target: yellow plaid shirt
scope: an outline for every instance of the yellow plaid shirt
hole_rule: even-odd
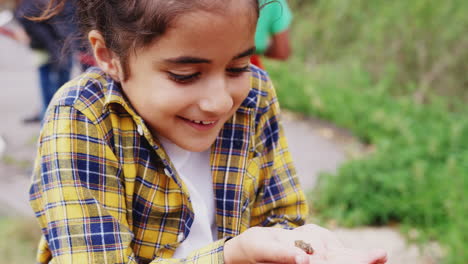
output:
[[[30,194],[30,201],[43,233],[39,248],[37,262],[43,263],[223,263],[223,247],[226,239],[233,237],[254,226],[276,226],[284,228],[293,228],[303,224],[307,209],[304,195],[297,178],[278,117],[279,109],[274,90],[266,74],[257,68],[252,67],[252,87],[248,96],[236,113],[224,126],[212,147],[210,160],[213,182],[216,218],[219,240],[193,252],[186,259],[172,259],[174,251],[189,234],[194,215],[187,187],[178,175],[158,140],[152,136],[144,121],[134,110],[122,94],[120,86],[97,68],[93,68],[65,85],[56,95],[48,111],[42,127]]]

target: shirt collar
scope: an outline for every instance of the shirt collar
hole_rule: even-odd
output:
[[[124,94],[120,83],[113,80],[110,76],[106,75],[105,77],[107,80],[106,84],[104,88],[105,99],[103,111],[109,110],[108,109],[109,105],[114,104],[118,104],[122,106],[127,112],[133,116],[137,114],[136,113],[135,110],[131,106]]]

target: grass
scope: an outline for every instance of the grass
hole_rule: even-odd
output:
[[[16,157],[9,155],[4,155],[4,156],[0,158],[0,162],[5,164],[6,165],[14,166],[15,167],[26,170],[31,168],[33,164],[33,162],[28,160],[21,159],[17,159]]]
[[[35,258],[37,246],[40,236],[40,232],[38,229],[37,223],[33,220],[16,219],[8,218],[0,218],[0,254],[2,257],[1,263],[18,264],[31,263],[35,263]]]
[[[322,219],[333,219],[346,226],[400,224],[403,230],[417,229],[419,236],[412,238],[421,241],[438,240],[445,249],[444,263],[468,263],[468,197],[465,193],[468,188],[468,129],[467,111],[464,106],[467,100],[468,35],[462,33],[468,26],[468,4],[463,1],[400,0],[390,1],[360,1],[317,0],[293,2],[296,16],[293,31],[294,57],[286,63],[267,62],[267,67],[276,85],[282,106],[327,120],[349,129],[365,143],[373,145],[374,152],[366,157],[351,161],[340,168],[337,174],[320,176],[318,186],[310,195],[314,211]]]

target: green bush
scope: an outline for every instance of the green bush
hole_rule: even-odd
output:
[[[36,253],[37,245],[39,241],[40,235],[36,221],[33,219],[25,220],[5,218],[0,217],[0,253],[2,257],[1,263],[19,264],[30,263],[34,263]]]
[[[348,82],[345,86],[332,75],[322,74],[320,68],[313,72],[300,74],[300,70],[291,71],[295,74],[282,74],[285,66],[269,63],[270,72],[276,83],[281,104],[289,108],[332,121],[339,125],[350,129],[365,141],[374,145],[375,151],[362,159],[349,162],[340,168],[337,175],[325,175],[320,178],[317,188],[311,196],[314,209],[324,217],[336,219],[345,225],[378,225],[397,222],[424,230],[425,239],[438,239],[453,250],[454,261],[449,263],[462,263],[458,257],[465,253],[463,260],[468,261],[466,253],[460,249],[468,247],[467,229],[468,209],[468,196],[464,194],[468,188],[468,137],[468,119],[464,118],[468,112],[457,113],[449,112],[446,105],[441,102],[426,105],[413,103],[411,99],[392,97],[385,88],[385,80],[380,83],[373,83],[364,69],[349,68],[349,77],[345,74],[338,75]],[[338,73],[340,69],[326,69],[331,73]],[[371,86],[375,89],[363,89]]]
[[[461,95],[467,98],[468,70],[468,35],[465,31],[468,27],[468,2],[461,0],[438,1],[432,0],[415,0],[411,1],[397,0],[392,1],[378,0],[316,0],[303,3],[301,7],[295,9],[296,17],[294,29],[295,50],[297,57],[308,65],[312,66],[343,61],[343,59],[359,60],[375,79],[385,78],[388,73],[388,65],[393,65],[391,93],[395,95],[412,95],[424,100],[427,93],[433,91],[445,95]]]
[[[418,228],[422,240],[434,239],[442,243],[447,252],[443,263],[468,263],[468,197],[465,193],[468,187],[468,111],[463,107],[467,99],[468,69],[468,35],[463,33],[468,27],[468,2],[460,1],[401,0],[387,1],[316,0],[311,2],[299,1],[294,4],[296,16],[293,28],[294,57],[286,63],[267,62],[267,67],[275,83],[282,106],[328,120],[349,129],[366,143],[373,145],[375,150],[368,156],[349,162],[340,168],[337,174],[321,176],[317,187],[310,195],[313,209],[324,219],[334,218],[344,225],[380,225],[399,222],[404,229]]]

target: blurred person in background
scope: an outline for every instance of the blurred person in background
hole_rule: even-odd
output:
[[[259,0],[259,3],[262,7],[257,25],[255,38],[256,52],[257,54],[251,58],[251,63],[263,69],[264,68],[260,58],[260,54],[268,58],[279,60],[284,60],[288,59],[291,53],[291,48],[289,35],[289,31],[293,16],[291,10],[288,5],[287,0]]]
[[[58,16],[45,21],[37,22],[28,18],[37,17],[41,15],[42,11],[48,4],[48,0],[22,0],[17,2],[17,6],[15,12],[15,16],[19,23],[22,25],[30,40],[30,47],[35,52],[37,59],[42,101],[42,107],[41,111],[28,118],[24,119],[24,123],[40,122],[45,111],[56,91],[65,83],[70,79],[72,64],[72,54],[71,49],[65,49],[64,46],[68,37],[74,34],[77,30],[75,23],[73,23],[73,6],[69,3]]]

